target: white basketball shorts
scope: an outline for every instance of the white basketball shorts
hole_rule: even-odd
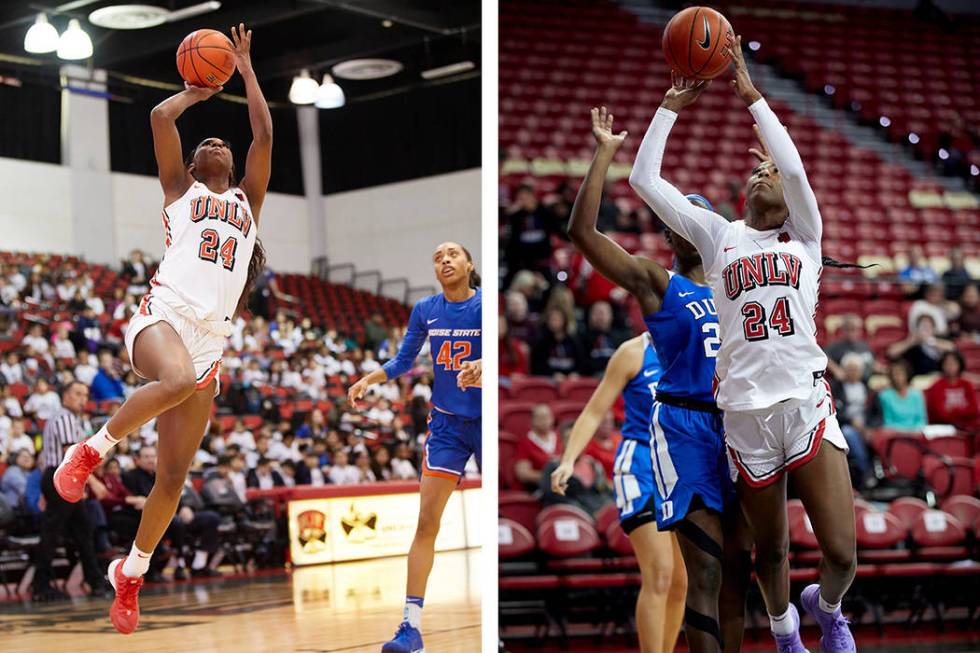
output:
[[[817,455],[822,441],[826,441],[846,453],[848,448],[835,415],[834,403],[827,381],[819,379],[809,399],[789,400],[759,411],[724,411],[725,438],[729,456],[733,466],[732,475],[733,481],[739,474],[750,487],[765,487],[775,482],[786,472],[801,466]]]

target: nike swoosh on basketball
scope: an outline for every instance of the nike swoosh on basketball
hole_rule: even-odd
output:
[[[438,320],[440,318],[433,318],[435,319],[427,320],[427,324],[431,324]]]
[[[703,49],[708,50],[710,46],[711,38],[709,25],[706,16],[702,16],[705,35],[704,40],[697,43]]]
[[[690,292],[682,293],[678,293],[678,296],[681,297],[685,297],[694,294],[694,291],[688,291]]]

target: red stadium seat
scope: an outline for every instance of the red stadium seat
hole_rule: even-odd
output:
[[[558,388],[550,379],[538,377],[517,377],[512,380],[510,394],[522,402],[543,403],[549,403],[558,399]]]
[[[617,520],[608,526],[604,533],[607,544],[610,549],[617,554],[623,556],[631,556],[635,555],[635,551],[629,538]]]
[[[889,505],[888,512],[896,516],[906,529],[911,529],[923,512],[929,510],[928,504],[923,500],[913,497],[902,497],[895,500]]]
[[[963,559],[967,557],[968,551],[965,545],[966,539],[966,530],[957,518],[940,510],[930,510],[921,513],[911,528],[911,534],[914,545],[917,547],[916,556],[921,559],[932,561],[950,561]]]
[[[570,503],[560,503],[551,505],[544,508],[539,512],[535,518],[535,526],[538,527],[545,521],[551,519],[557,519],[563,517],[570,517],[579,519],[595,526],[595,521],[591,515],[578,506]]]
[[[898,518],[888,512],[867,512],[861,519],[856,521],[856,535],[859,558],[861,562],[874,562],[883,563],[904,561],[910,557],[910,550],[896,548],[907,539],[908,531]]]
[[[498,551],[500,559],[510,559],[524,556],[536,549],[534,538],[529,530],[519,523],[513,520],[505,518],[498,518]]]
[[[555,419],[555,425],[561,425],[567,422],[573,422],[577,420],[585,406],[585,402],[573,401],[561,401],[552,404],[552,409]]]
[[[599,510],[595,517],[596,528],[599,533],[606,533],[611,525],[619,523],[619,511],[614,503],[609,503]]]
[[[960,495],[955,495],[946,499],[942,504],[942,510],[955,517],[967,528],[972,529],[974,525],[980,517],[980,499],[972,496]]]
[[[925,458],[923,465],[926,480],[941,498],[956,495],[973,495],[976,485],[974,478],[974,461],[968,458],[937,457],[931,456]]]
[[[523,492],[513,491],[509,492],[501,492],[498,501],[498,511],[499,517],[512,519],[529,530],[535,529],[535,517],[541,509],[540,501],[531,495]]]
[[[922,470],[923,459],[926,451],[922,435],[887,429],[877,429],[872,436],[872,445],[880,458],[889,476],[895,476],[908,479],[914,479],[918,477]]]
[[[967,457],[972,455],[970,439],[964,435],[954,435],[932,438],[925,441],[926,445],[931,452],[939,455],[951,457]]]
[[[531,414],[535,404],[526,402],[509,402],[500,404],[499,413],[499,424],[501,429],[514,434],[519,437],[530,430],[531,418]]]
[[[564,379],[559,385],[559,397],[564,400],[586,403],[592,395],[599,382],[596,378],[576,378],[574,379]]]
[[[601,543],[599,537],[591,523],[579,518],[567,515],[559,515],[555,518],[543,521],[537,529],[536,534],[539,549],[548,555],[560,558],[566,558],[584,556],[598,549]]]
[[[514,467],[518,438],[512,434],[507,432],[500,432],[498,435],[498,466],[499,470],[498,475],[501,490],[517,489],[518,484],[514,474]]]

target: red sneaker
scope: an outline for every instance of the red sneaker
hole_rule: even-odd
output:
[[[121,558],[111,562],[108,568],[108,574],[109,580],[116,592],[116,596],[109,610],[110,620],[117,631],[123,634],[130,634],[137,628],[139,619],[138,593],[143,583],[143,577],[129,577],[124,575],[122,571],[122,564],[126,558]]]
[[[101,463],[101,457],[95,449],[83,442],[71,446],[67,450],[63,460],[56,470],[53,479],[54,486],[59,495],[67,502],[74,503],[82,498],[87,480],[93,469]]]

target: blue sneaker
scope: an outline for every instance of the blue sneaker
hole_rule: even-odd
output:
[[[419,630],[411,626],[409,622],[403,621],[399,626],[393,639],[383,645],[380,653],[424,653],[424,647],[421,635]]]

